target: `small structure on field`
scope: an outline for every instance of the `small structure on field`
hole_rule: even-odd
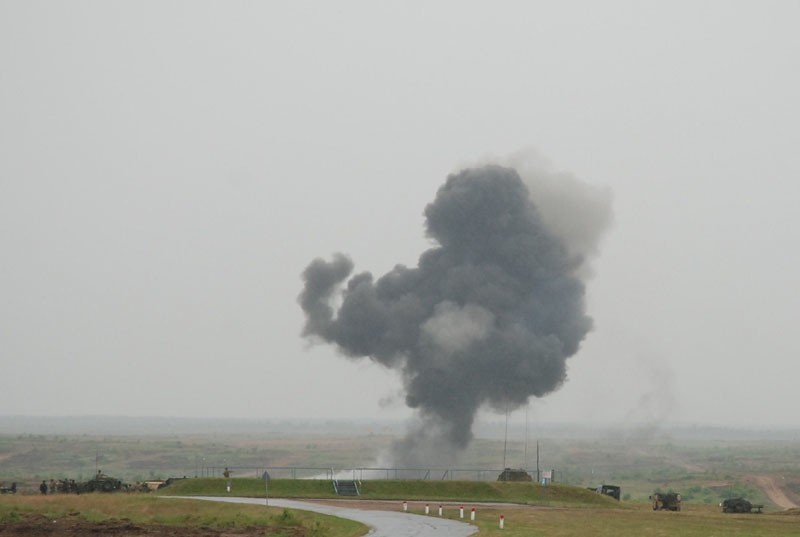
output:
[[[525,470],[521,469],[517,469],[505,468],[498,477],[498,481],[510,481],[519,482],[532,481],[532,477]]]

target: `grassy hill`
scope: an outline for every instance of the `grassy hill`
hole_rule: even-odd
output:
[[[552,485],[544,487],[529,483],[470,481],[375,480],[361,482],[361,499],[375,500],[420,501],[471,502],[497,502],[544,506],[599,507],[620,507],[620,503],[610,498],[579,487],[564,485]],[[291,498],[338,498],[329,480],[307,480],[273,479],[266,486],[262,479],[232,479],[232,495],[249,497],[264,497],[266,492],[272,497]],[[158,494],[173,495],[226,495],[225,480],[216,478],[180,479],[160,490]]]

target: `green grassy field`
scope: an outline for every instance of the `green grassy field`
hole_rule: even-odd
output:
[[[737,515],[723,514],[709,506],[698,506],[679,512],[653,512],[646,503],[631,509],[526,509],[502,510],[505,517],[505,530],[498,530],[499,509],[482,510],[479,524],[481,536],[528,536],[569,537],[618,537],[622,536],[691,537],[739,536],[746,537],[800,536],[800,516],[760,515]]]
[[[693,537],[724,536],[800,536],[800,509],[780,514],[723,514],[717,505],[689,504],[680,512],[653,512],[649,502],[619,502],[580,487],[561,485],[543,487],[529,483],[433,481],[368,481],[362,483],[362,499],[396,501],[396,510],[402,510],[402,500],[408,500],[409,513],[424,514],[425,503],[431,503],[431,517],[437,514],[436,502],[449,502],[444,511],[445,517],[459,519],[459,514],[455,504],[465,504],[465,522],[472,506],[477,508],[476,523],[480,529],[480,535],[526,536],[539,535],[573,537],[590,535],[602,537],[635,536]],[[268,491],[275,496],[301,498],[335,498],[329,482],[308,480],[271,480]],[[190,479],[177,482],[162,490],[160,494],[221,495],[226,481],[219,479]],[[263,497],[265,492],[263,479],[234,479],[232,493],[242,496]],[[504,516],[504,530],[499,529],[500,514]],[[517,504],[497,507],[497,503]]]
[[[283,529],[292,529],[291,534],[338,537],[357,537],[366,533],[367,527],[358,522],[309,512],[250,505],[239,505],[176,499],[167,499],[145,494],[106,494],[96,493],[80,495],[24,496],[0,495],[0,535],[4,526],[39,514],[55,522],[62,519],[77,520],[86,525],[86,534],[97,534],[97,530],[91,528],[91,524],[113,521],[124,521],[139,525],[161,525],[177,528],[231,530],[255,529],[263,534],[267,529],[269,534],[281,534]]]
[[[717,506],[688,505],[680,512],[654,512],[646,502],[618,502],[579,487],[560,485],[544,487],[528,483],[397,481],[362,482],[364,494],[361,499],[392,500],[386,508],[402,511],[402,499],[408,500],[408,510],[423,515],[425,502],[432,505],[430,516],[437,516],[435,502],[446,502],[444,517],[460,519],[456,504],[465,504],[465,522],[469,519],[470,507],[477,507],[476,523],[482,536],[527,536],[584,537],[656,536],[673,537],[746,536],[800,536],[800,511],[795,510],[781,514],[722,514]],[[33,513],[41,513],[54,520],[65,517],[81,517],[88,522],[123,519],[142,524],[162,524],[176,527],[215,528],[261,528],[262,534],[277,535],[288,526],[308,536],[353,537],[366,534],[367,529],[360,524],[306,512],[246,505],[215,503],[158,497],[168,495],[225,495],[225,479],[182,479],[160,490],[158,494],[100,494],[37,496],[0,496],[0,525]],[[275,496],[301,498],[334,498],[329,482],[320,480],[272,480],[268,491]],[[234,479],[231,495],[264,497],[264,481],[255,479]],[[499,529],[500,514],[504,517],[504,530]]]
[[[620,507],[620,503],[610,498],[579,487],[560,485],[543,487],[529,483],[466,481],[377,480],[361,482],[360,499],[371,500],[396,500],[399,506],[403,500],[462,502],[507,502],[523,505],[585,507]],[[232,495],[247,497],[264,497],[266,493],[273,497],[290,498],[337,498],[330,480],[305,480],[275,479],[266,484],[262,479],[232,479]],[[226,495],[226,480],[217,478],[181,479],[158,491],[162,495]]]
[[[362,499],[388,499],[397,504],[386,508],[402,510],[400,498],[407,499],[410,513],[423,514],[425,502],[446,502],[444,517],[459,520],[458,503],[465,504],[465,523],[469,518],[470,507],[477,508],[476,524],[480,535],[581,537],[652,536],[676,537],[745,536],[800,536],[800,512],[738,515],[720,513],[718,508],[705,505],[689,505],[680,512],[653,512],[648,503],[622,503],[580,488],[565,485],[544,487],[518,483],[431,482],[396,481],[363,483],[365,493]],[[161,495],[225,495],[223,479],[190,479],[174,483],[155,494],[99,494],[40,496],[0,496],[0,524],[17,520],[27,514],[40,513],[54,520],[66,517],[80,517],[89,523],[111,520],[128,520],[138,524],[157,524],[185,528],[243,529],[260,527],[263,535],[280,535],[283,528],[290,527],[294,534],[314,536],[353,537],[366,534],[367,528],[356,523],[300,511],[245,505],[203,502],[157,497]],[[324,481],[276,480],[269,483],[276,496],[303,498],[331,498],[330,483]],[[262,497],[264,482],[256,479],[234,479],[232,495]],[[434,503],[428,516],[438,516]],[[499,529],[500,514],[504,517],[504,530]],[[501,506],[494,502],[515,502]]]
[[[519,440],[509,440],[505,454],[502,437],[476,438],[454,463],[461,473],[431,471],[428,479],[411,481],[362,480],[363,498],[397,501],[409,500],[412,511],[422,514],[424,502],[456,502],[510,502],[521,506],[501,510],[507,519],[503,535],[574,535],[765,536],[800,535],[800,516],[770,501],[760,480],[767,479],[796,504],[800,504],[800,431],[764,432],[719,430],[674,429],[639,435],[633,433],[554,428],[535,432],[541,449],[541,469],[555,469],[556,485],[545,487],[494,481],[504,459],[510,467],[535,468],[535,450]],[[106,498],[96,495],[42,500],[36,488],[42,479],[60,478],[89,479],[98,469],[128,482],[187,476],[157,495],[225,495],[222,467],[235,468],[232,495],[258,497],[333,498],[333,487],[328,479],[282,479],[277,467],[308,467],[334,469],[369,467],[402,431],[365,428],[352,424],[344,431],[335,423],[328,428],[298,431],[279,430],[144,434],[32,434],[0,430],[0,483],[19,482],[19,496],[0,495],[0,513],[21,512],[24,508],[14,502],[31,502],[35,509],[54,509],[58,502],[89,502],[63,508],[87,516],[138,517],[137,512],[148,508],[155,495],[119,495],[107,515],[101,515]],[[180,524],[204,524],[208,513],[221,512],[220,523],[236,523],[250,516],[235,506],[209,508],[177,502],[172,515],[156,514],[158,521],[172,516]],[[733,494],[767,506],[763,515],[732,515],[719,513],[718,502]],[[653,512],[646,498],[658,489],[678,491],[683,495],[683,512]],[[496,534],[500,509],[484,505],[478,509],[481,535]],[[603,483],[621,485],[624,499],[619,503],[585,489]],[[457,476],[469,474],[470,469],[489,469],[480,481],[467,481]],[[253,477],[266,466],[273,477],[266,492],[264,481]],[[276,511],[265,524],[279,525],[284,511]],[[311,518],[304,532],[327,523]],[[449,517],[458,516],[451,508],[444,513]],[[306,516],[297,514],[292,524]]]

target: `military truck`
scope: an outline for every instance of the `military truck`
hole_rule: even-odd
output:
[[[653,506],[653,510],[658,510],[681,511],[681,497],[679,493],[671,492],[664,493],[660,492],[655,492],[650,498]]]
[[[756,505],[743,498],[729,498],[720,503],[723,513],[750,513],[754,510],[759,513],[763,510],[763,504]]]

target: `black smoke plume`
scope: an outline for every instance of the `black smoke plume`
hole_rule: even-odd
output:
[[[576,353],[593,323],[584,310],[584,285],[578,275],[584,260],[546,226],[525,184],[514,169],[490,165],[471,169],[449,176],[425,211],[427,234],[438,244],[421,255],[416,269],[400,265],[376,280],[368,271],[352,275],[353,262],[343,254],[336,254],[331,261],[316,259],[303,272],[305,287],[298,299],[307,317],[302,335],[334,344],[349,357],[366,357],[402,372],[408,406],[417,410],[419,420],[406,437],[394,446],[394,464],[409,466],[428,465],[446,462],[469,444],[473,419],[483,405],[503,410],[523,406],[531,396],[540,397],[558,388],[566,378],[566,359]],[[331,302],[341,303],[335,312]]]

